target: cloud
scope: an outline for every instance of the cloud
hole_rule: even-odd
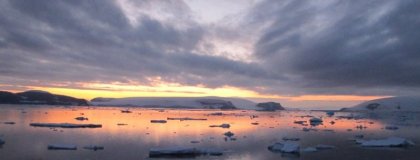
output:
[[[416,30],[420,23],[418,1],[277,1],[271,0],[261,1],[239,16],[228,16],[219,23],[209,24],[200,23],[194,19],[194,14],[186,3],[179,1],[134,1],[124,0],[84,1],[80,0],[68,1],[49,0],[35,1],[12,0],[0,2],[0,84],[15,84],[20,86],[43,85],[64,82],[107,82],[149,84],[151,78],[158,77],[165,81],[188,85],[200,85],[211,87],[233,86],[265,93],[285,95],[320,94],[376,94],[380,95],[397,94],[412,94],[418,92],[420,87],[420,48],[418,44],[420,33]]]

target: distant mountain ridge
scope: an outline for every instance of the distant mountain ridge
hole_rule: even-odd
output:
[[[87,100],[81,99],[76,98],[68,96],[52,94],[48,92],[44,91],[36,90],[30,90],[23,92],[15,93],[4,91],[0,91],[0,104],[29,104],[50,105],[80,105],[78,106],[85,105],[89,105]]]

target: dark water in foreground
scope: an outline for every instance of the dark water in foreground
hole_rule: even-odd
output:
[[[154,147],[183,146],[202,148],[217,148],[227,151],[221,156],[201,156],[190,159],[221,159],[234,160],[238,159],[249,160],[280,159],[352,159],[367,160],[373,159],[392,160],[396,159],[407,160],[411,159],[416,160],[420,158],[420,113],[406,113],[381,115],[353,113],[353,117],[369,117],[360,119],[353,119],[337,118],[341,116],[347,116],[352,113],[337,113],[332,117],[327,117],[324,112],[295,111],[266,112],[244,111],[187,110],[165,110],[130,108],[133,113],[121,113],[120,108],[100,107],[89,108],[85,107],[18,106],[7,105],[0,105],[0,138],[7,142],[0,147],[0,160],[14,159],[21,160],[32,159],[36,160],[59,159],[152,159],[148,157],[149,149]],[[299,156],[270,152],[267,147],[277,141],[281,141],[284,136],[301,138],[299,142],[301,148],[319,144],[334,145],[336,149],[314,152],[301,152]],[[397,136],[409,139],[415,142],[416,146],[405,148],[364,148],[349,139],[353,139],[357,134],[363,134],[367,139],[374,138],[383,138],[391,136]],[[48,123],[89,123],[102,124],[103,128],[56,129],[48,128],[32,127],[28,124],[36,122]],[[302,132],[303,127],[311,127],[292,123],[296,120],[310,120],[306,115],[322,117],[324,124],[315,127],[318,131]],[[149,122],[153,119],[165,119],[169,117],[180,117],[203,118],[208,120],[194,121],[169,120],[163,124]],[[47,149],[48,144],[73,144],[78,146],[77,150],[68,151]],[[95,151],[82,149],[86,145],[97,145],[104,146],[105,150]],[[223,134],[228,131],[234,132],[236,141],[226,140]],[[231,128],[213,128],[208,125],[216,125],[229,122]],[[397,125],[399,130],[387,130],[383,128],[388,125]],[[88,117],[89,121],[78,121],[73,118],[81,116]],[[226,115],[218,116],[208,115],[214,112],[222,112]],[[6,124],[2,122],[15,122],[15,124]],[[368,128],[356,129],[360,125]],[[199,141],[199,143],[191,143],[191,141]],[[336,121],[330,125],[329,121]],[[259,123],[256,126],[250,123]],[[128,125],[116,125],[122,123]]]

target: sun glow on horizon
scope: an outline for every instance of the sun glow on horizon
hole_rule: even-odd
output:
[[[109,84],[101,83],[82,83],[79,87],[53,86],[33,86],[29,89],[42,90],[57,94],[65,95],[90,100],[97,97],[123,98],[126,97],[200,97],[211,96],[226,97],[251,98],[259,98],[275,100],[280,102],[285,101],[301,102],[308,101],[320,102],[321,101],[366,101],[380,98],[391,97],[389,96],[377,96],[355,95],[309,95],[289,96],[270,94],[262,94],[255,91],[230,86],[226,86],[217,88],[209,88],[205,86],[187,86],[178,84],[164,83],[157,83],[150,85],[141,85],[125,84],[113,83]]]

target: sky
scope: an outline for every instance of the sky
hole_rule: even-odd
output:
[[[332,0],[228,0],[140,0],[43,0],[35,1],[13,0],[0,0],[0,90],[16,92],[27,90],[36,89],[88,99],[96,97],[134,97],[138,96],[185,97],[210,96],[243,97],[257,101],[276,101],[291,107],[344,107],[380,97],[418,95],[420,88],[420,1],[412,0],[397,1],[393,0],[356,0],[352,1]]]

